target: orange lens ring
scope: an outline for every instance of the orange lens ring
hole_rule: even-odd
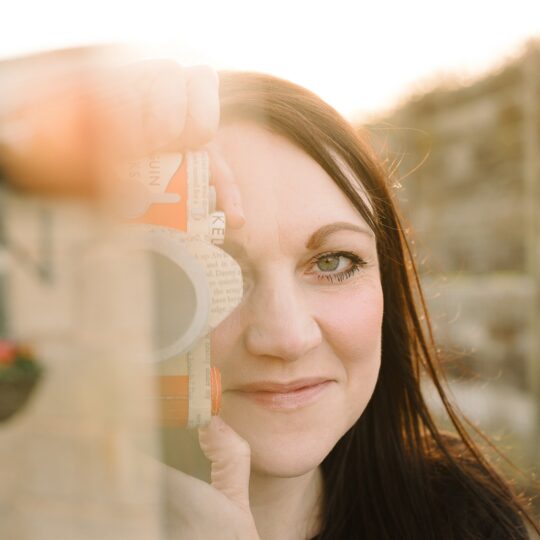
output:
[[[215,367],[211,367],[211,400],[212,404],[211,413],[214,416],[218,415],[220,411],[221,405],[221,396],[222,392],[221,385],[221,377],[219,369]]]

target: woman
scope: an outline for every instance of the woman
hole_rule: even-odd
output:
[[[240,493],[250,474],[227,458],[227,436],[236,437],[226,425],[217,421],[200,434],[201,446],[213,463],[213,485],[252,513],[260,538],[375,539],[526,539],[525,519],[538,531],[522,505],[469,438],[442,388],[437,358],[417,275],[384,170],[353,128],[315,95],[291,83],[265,75],[225,73],[220,76],[221,121],[216,143],[240,187],[246,220],[244,227],[231,231],[226,248],[242,264],[246,293],[241,304],[213,333],[214,362],[222,371],[224,392],[221,418],[250,446],[239,446],[238,455],[252,459],[248,498]],[[439,393],[457,434],[445,435],[437,427],[420,392],[420,376],[429,376]]]
[[[215,420],[200,434],[201,446],[212,461],[212,487],[169,469],[167,475],[170,536],[185,538],[297,539],[412,538],[526,538],[522,518],[524,510],[468,438],[440,387],[429,325],[422,325],[424,308],[414,268],[385,178],[385,173],[348,124],[316,96],[289,83],[261,75],[225,74],[221,75],[221,124],[212,153],[213,176],[230,224],[227,249],[242,263],[246,287],[245,300],[213,334],[215,361],[223,373],[223,421]],[[165,137],[176,150],[198,147],[214,138],[218,115],[217,80],[209,70],[183,70],[173,64],[156,62],[121,73],[110,88],[136,94],[128,106],[116,109],[77,83],[67,88],[47,75],[48,85],[35,84],[36,96],[29,132],[43,135],[39,139],[11,137],[3,130],[2,162],[11,180],[24,187],[49,193],[99,193],[99,176],[88,164],[97,158],[128,155],[157,150]],[[421,372],[434,380],[459,436],[445,437],[435,427],[418,388]],[[246,219],[242,217],[232,179],[240,183]],[[141,119],[141,110],[161,112],[155,116]],[[139,127],[125,138],[125,125]],[[156,88],[155,77],[167,83]],[[35,62],[24,62],[32,72]]]

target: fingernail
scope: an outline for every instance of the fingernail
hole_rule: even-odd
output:
[[[199,426],[199,431],[207,432],[210,429],[218,428],[224,425],[224,423],[222,419],[218,416],[212,416],[212,417],[209,423],[204,426],[200,427]]]
[[[245,216],[243,214],[240,209],[238,219],[236,223],[236,227],[239,228],[243,226],[245,224],[246,220]]]
[[[220,416],[213,416],[210,425],[215,429],[222,431],[227,428],[227,425]]]
[[[241,195],[240,190],[237,185],[233,185],[232,196],[232,203],[238,217],[242,219],[245,223],[245,217],[242,206],[242,199]]]

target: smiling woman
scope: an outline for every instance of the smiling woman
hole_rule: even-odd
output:
[[[248,443],[251,450],[250,505],[261,538],[312,538],[337,540],[359,538],[417,539],[528,538],[522,518],[534,525],[526,510],[468,436],[442,389],[435,350],[415,269],[383,169],[351,127],[333,109],[307,90],[272,76],[226,73],[221,75],[221,125],[216,142],[236,178],[241,191],[246,220],[244,227],[231,231],[226,248],[239,262],[244,273],[245,293],[241,305],[212,333],[214,362],[222,372],[224,393],[221,417]],[[456,430],[453,436],[441,433],[433,420],[420,391],[420,375],[432,378]]]
[[[35,283],[29,296],[25,257],[12,283],[19,283],[21,304],[20,333],[40,336],[50,367],[43,390],[25,416],[2,429],[0,481],[0,537],[81,537],[83,530],[94,537],[145,538],[171,537],[258,540],[348,540],[358,538],[411,539],[525,539],[525,522],[539,531],[524,506],[471,441],[441,386],[437,357],[419,284],[385,172],[355,131],[333,109],[305,89],[274,77],[245,73],[223,73],[219,82],[212,69],[180,67],[168,61],[137,64],[114,73],[87,63],[87,51],[68,51],[4,65],[1,162],[5,189],[86,198],[95,209],[110,195],[109,184],[122,160],[170,148],[180,152],[207,144],[217,201],[229,220],[225,249],[239,261],[246,285],[241,303],[212,333],[213,364],[223,373],[222,413],[199,432],[201,448],[212,463],[212,485],[160,465],[138,453],[153,425],[150,386],[136,358],[149,348],[144,324],[151,311],[140,307],[141,286],[130,257],[126,263],[98,265],[95,287],[82,287],[84,301],[49,303],[50,286]],[[419,389],[421,375],[432,380],[455,428],[454,436],[440,433]],[[97,267],[73,255],[72,243],[61,260],[94,275]],[[73,305],[85,322],[88,301],[89,331],[71,333]],[[25,232],[25,214],[15,204],[9,230]],[[42,231],[31,204],[30,230]],[[136,331],[121,318],[126,311],[133,312]],[[181,312],[183,295],[171,299]],[[50,345],[58,338],[67,342],[66,347]],[[130,296],[137,306],[124,303]]]
[[[255,497],[257,482],[264,486],[263,476],[296,477],[304,475],[313,476],[322,459],[362,413],[373,392],[379,368],[383,303],[375,239],[364,220],[323,169],[311,157],[284,138],[252,124],[239,122],[224,126],[218,134],[217,142],[233,171],[242,192],[246,224],[230,234],[230,240],[242,246],[245,255],[239,261],[244,270],[246,289],[243,302],[213,334],[213,349],[216,353],[215,363],[222,372],[224,386],[222,417],[250,444],[252,453],[252,492]]]

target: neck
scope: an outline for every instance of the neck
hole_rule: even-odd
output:
[[[252,470],[250,478],[250,505],[261,540],[298,540],[310,539],[319,532],[319,517],[322,500],[322,475],[319,467],[301,476],[289,478],[270,476]]]

